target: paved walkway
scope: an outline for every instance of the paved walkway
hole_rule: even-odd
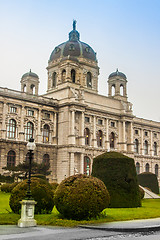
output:
[[[148,232],[153,231],[160,231],[160,218],[155,218],[157,219],[139,220],[128,221],[118,222],[109,223],[94,225],[83,225],[73,229],[73,228],[56,227],[48,226],[40,226],[25,228],[19,228],[18,226],[14,225],[0,225],[0,240],[9,239],[52,239],[49,237],[53,236],[52,240],[53,239],[85,239],[83,238],[75,238],[73,237],[73,233],[77,236],[81,236],[83,233],[86,237],[86,233],[90,234],[89,236],[93,235],[95,236],[97,231],[102,233],[100,234],[103,234],[105,230],[107,235],[111,234],[111,232],[115,232],[115,234],[132,233]],[[64,236],[60,238],[57,237],[61,235],[61,236]],[[67,233],[68,235],[70,237],[67,237]],[[85,233],[83,232],[86,231]]]
[[[126,221],[117,222],[107,223],[96,225],[81,225],[81,227],[86,228],[96,229],[110,231],[127,232],[139,232],[156,231],[160,231],[160,218],[157,218],[153,219],[149,219]]]

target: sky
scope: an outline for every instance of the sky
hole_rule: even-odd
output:
[[[47,88],[47,72],[46,68],[51,53],[56,46],[68,40],[68,35],[72,28],[73,19],[77,20],[77,29],[80,34],[80,40],[90,45],[97,54],[98,64],[100,68],[99,83],[99,94],[107,96],[108,92],[108,86],[107,82],[109,74],[117,70],[117,68],[127,76],[128,83],[128,99],[133,105],[133,112],[135,116],[151,120],[160,121],[160,17],[160,0],[82,0],[78,1],[72,0],[0,0],[0,87],[5,87],[16,90],[20,90],[20,82],[22,75],[30,70],[39,75],[40,83],[39,93],[42,94],[46,92]]]

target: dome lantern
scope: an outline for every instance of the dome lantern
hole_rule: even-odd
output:
[[[79,41],[80,35],[78,31],[76,29],[76,20],[73,20],[73,29],[69,34],[69,41]]]

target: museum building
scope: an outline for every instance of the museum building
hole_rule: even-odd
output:
[[[21,91],[12,90],[7,88],[0,88],[0,175],[5,173],[4,166],[14,166],[26,159],[27,153],[26,144],[32,136],[35,140],[36,148],[34,152],[34,160],[38,162],[50,163],[50,167],[51,173],[49,177],[49,182],[61,182],[64,178],[77,173],[84,173],[88,175],[92,172],[93,158],[107,151],[116,151],[121,152],[133,158],[135,162],[137,173],[145,172],[151,172],[156,174],[159,180],[160,154],[159,142],[160,140],[160,123],[141,118],[135,117],[132,111],[132,104],[128,101],[127,90],[127,78],[125,74],[117,70],[109,75],[108,80],[108,96],[98,95],[98,81],[99,69],[96,54],[92,48],[87,44],[80,41],[80,35],[76,28],[76,22],[73,20],[73,29],[69,34],[69,40],[55,47],[49,58],[47,69],[48,73],[48,79],[47,92],[42,95],[38,95],[39,79],[38,75],[30,71],[22,76],[21,81]]]

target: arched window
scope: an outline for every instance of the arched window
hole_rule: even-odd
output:
[[[74,69],[72,69],[71,72],[71,79],[74,84],[75,82],[76,73]]]
[[[145,140],[144,145],[144,154],[147,155],[148,153],[148,142],[149,141]]]
[[[138,175],[140,172],[140,165],[138,161],[136,164],[136,171]]]
[[[158,178],[158,173],[159,167],[157,163],[155,166],[155,174]]]
[[[102,131],[100,129],[97,133],[97,145],[98,147],[102,147]]]
[[[44,154],[43,157],[43,162],[41,162],[45,165],[49,165],[50,163],[50,158],[48,154]]]
[[[85,173],[88,177],[91,173],[91,162],[89,157],[85,156],[84,159],[84,175]]]
[[[33,95],[34,93],[35,95],[35,85],[32,84],[30,87]]]
[[[66,71],[65,68],[62,72],[62,82],[65,82],[66,75]]]
[[[115,134],[112,132],[111,131],[110,138],[110,148],[113,149],[115,148]]]
[[[115,96],[115,85],[113,84],[111,88],[111,96]]]
[[[10,119],[8,124],[7,131],[7,137],[10,138],[16,138],[16,121],[14,119]]]
[[[16,160],[16,153],[12,150],[10,150],[7,155],[7,167],[11,167],[15,166]]]
[[[150,167],[148,163],[146,163],[145,168],[145,172],[149,172],[149,169]]]
[[[92,86],[92,76],[90,72],[87,72],[87,87],[91,88]]]
[[[157,154],[157,144],[158,143],[154,142],[153,147],[154,156],[158,155]]]
[[[43,128],[43,141],[44,143],[48,143],[49,141],[49,137],[50,129],[48,125],[46,123]]]
[[[57,83],[57,76],[56,72],[54,72],[52,78],[53,82],[52,83],[52,87],[56,87]]]
[[[24,84],[23,88],[23,92],[26,92],[26,85]]]
[[[34,138],[33,137],[34,126],[32,122],[28,122],[26,127],[25,130],[25,140],[28,141],[29,141],[30,138]]]
[[[138,139],[135,139],[134,146],[134,151],[135,153],[139,153],[139,143]]]
[[[122,83],[120,86],[120,95],[123,96],[124,96],[124,87]]]
[[[89,140],[90,136],[90,133],[88,128],[85,128],[84,133],[85,141],[85,145],[89,145],[89,144],[90,138]]]

